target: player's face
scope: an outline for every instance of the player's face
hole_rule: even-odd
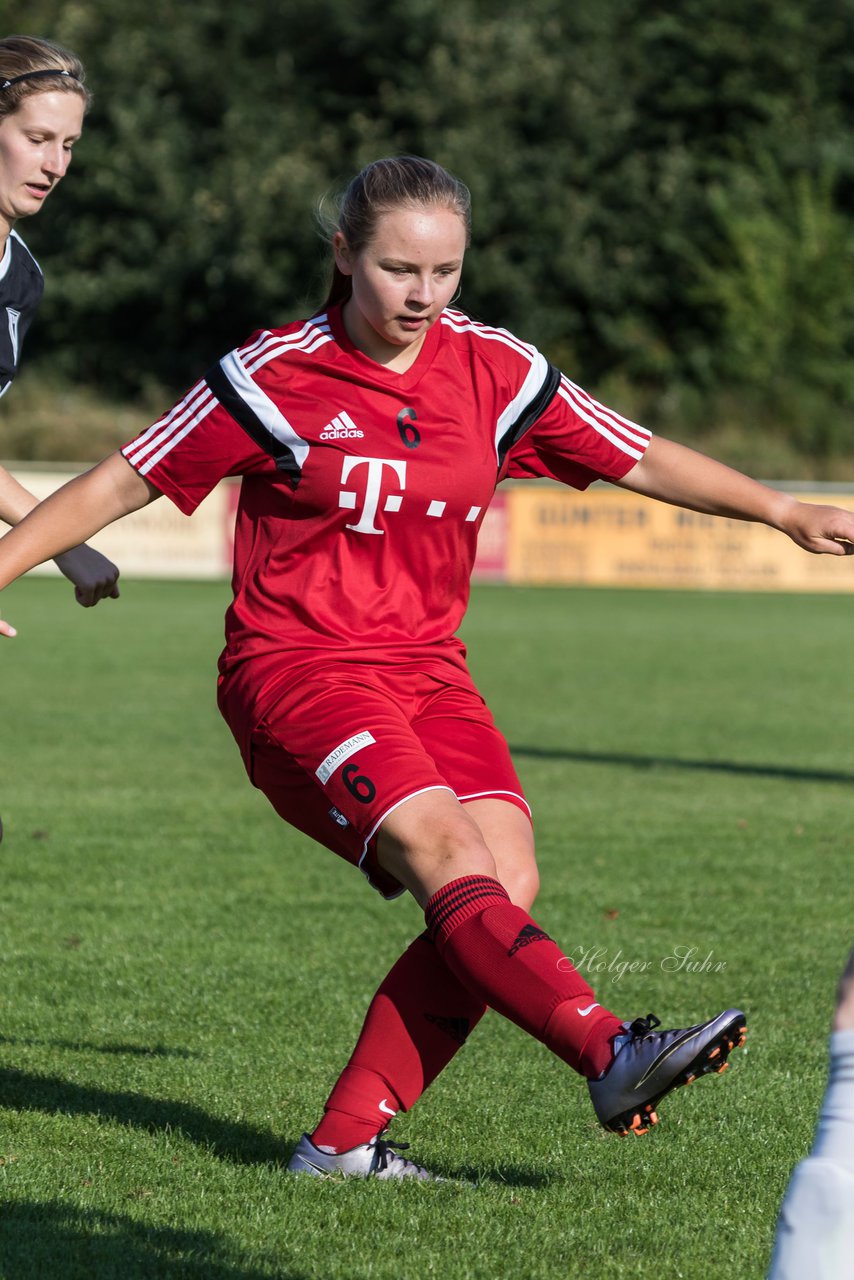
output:
[[[78,94],[59,91],[31,94],[24,98],[18,110],[0,119],[0,229],[5,222],[7,231],[17,219],[35,214],[64,175],[70,162],[72,147],[81,134],[85,103]]]
[[[427,332],[458,289],[466,244],[466,227],[460,215],[447,207],[401,208],[379,216],[373,239],[358,254],[352,254],[342,234],[336,235],[334,244],[338,269],[352,277],[352,296],[344,308],[344,322],[355,347],[378,362],[405,370],[415,359]]]

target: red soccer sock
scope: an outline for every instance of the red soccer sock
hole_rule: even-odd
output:
[[[428,902],[425,913],[429,931],[448,967],[471,992],[542,1042],[577,1071],[593,1079],[608,1067],[613,1057],[612,1038],[623,1029],[621,1020],[600,1006],[592,990],[554,942],[521,907],[514,906],[498,880],[478,875],[462,877],[444,886]]]
[[[416,939],[389,972],[373,999],[354,1052],[327,1101],[324,1117],[311,1136],[313,1143],[341,1152],[371,1140],[398,1110],[408,1110],[454,1056],[485,1011],[485,1003],[470,994],[449,969],[426,933]]]

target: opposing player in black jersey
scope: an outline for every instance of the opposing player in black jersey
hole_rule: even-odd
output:
[[[23,340],[43,295],[43,272],[14,227],[18,220],[35,214],[66,172],[90,99],[81,62],[70,52],[51,42],[24,36],[11,36],[0,40],[0,396],[6,393],[17,371]],[[93,548],[83,545],[56,557],[56,565],[74,585],[76,600],[83,606],[92,606],[106,596],[118,597],[118,568]],[[0,465],[0,521],[16,525],[38,501]]]

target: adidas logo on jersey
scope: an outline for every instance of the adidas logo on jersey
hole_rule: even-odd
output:
[[[364,437],[364,432],[360,430],[346,412],[342,411],[324,428],[319,437],[320,440],[335,440]]]

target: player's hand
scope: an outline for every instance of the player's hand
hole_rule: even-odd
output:
[[[15,637],[17,633],[15,629],[7,622],[0,617],[0,635],[9,638]]]
[[[854,555],[854,513],[835,507],[794,501],[779,526],[798,545],[813,554]]]
[[[84,544],[56,557],[55,562],[63,574],[74,584],[76,601],[83,607],[92,607],[105,598],[118,598],[120,593],[117,583],[120,571],[109,559],[89,546]]]

